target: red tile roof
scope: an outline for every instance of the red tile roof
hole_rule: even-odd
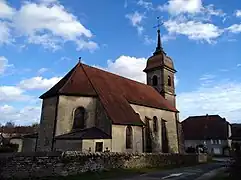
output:
[[[191,116],[181,122],[184,134],[184,139],[187,140],[197,140],[214,139],[227,140],[229,135],[228,132],[228,127],[229,123],[224,119],[226,118],[222,118],[218,115],[205,115],[203,116]]]
[[[53,96],[58,95],[81,95],[98,96],[105,110],[110,118],[114,124],[138,124],[142,123],[139,117],[130,105],[130,103],[145,106],[177,112],[177,110],[154,89],[150,86],[104,71],[81,63],[78,63],[70,72],[53,87],[48,91],[41,96],[42,99]]]

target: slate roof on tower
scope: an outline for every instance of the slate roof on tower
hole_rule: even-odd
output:
[[[145,84],[122,77],[87,65],[83,64],[79,62],[73,69],[54,86],[40,97],[42,99],[59,95],[65,95],[88,96],[97,96],[102,104],[108,116],[112,121],[113,124],[133,124],[140,125],[143,123],[130,105],[133,104],[150,107],[167,110],[170,111],[177,112],[177,109],[174,107],[166,100],[152,87]]]

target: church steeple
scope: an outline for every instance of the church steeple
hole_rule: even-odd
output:
[[[157,55],[158,53],[163,52],[162,44],[161,43],[160,28],[160,26],[164,23],[160,23],[160,19],[161,18],[157,17],[157,21],[158,21],[157,25],[154,27],[157,28],[157,46],[155,52],[154,51],[153,55]]]
[[[152,56],[148,58],[146,66],[147,67],[143,70],[146,74],[147,80],[147,84],[153,87],[166,99],[175,107],[176,105],[175,92],[174,75],[176,72],[172,59],[164,52],[161,42],[160,27],[163,23],[160,23],[159,17],[157,18],[158,22],[158,24],[154,27],[157,28],[157,45],[155,51]]]

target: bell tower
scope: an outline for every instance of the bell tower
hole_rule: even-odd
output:
[[[146,73],[147,81],[147,85],[149,85],[153,87],[166,99],[175,107],[176,107],[176,96],[175,91],[174,76],[176,72],[172,59],[169,57],[167,55],[163,49],[161,42],[160,31],[160,27],[161,25],[158,17],[157,34],[157,46],[155,51],[152,56],[148,58],[147,62],[146,67],[143,71]]]

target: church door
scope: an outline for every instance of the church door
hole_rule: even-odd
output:
[[[169,151],[168,143],[169,145],[168,140],[167,131],[166,122],[166,121],[162,119],[161,121],[161,125],[162,131],[161,130],[162,134],[162,152],[164,153],[168,153]]]

